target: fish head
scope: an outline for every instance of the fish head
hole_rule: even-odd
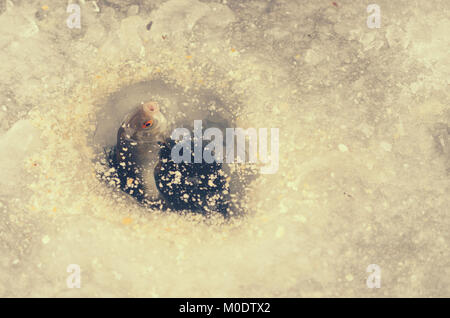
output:
[[[166,118],[160,109],[160,106],[154,100],[149,102],[143,103],[133,112],[126,117],[122,123],[123,133],[123,137],[141,144],[148,144],[152,143],[163,142],[167,135],[168,126]]]

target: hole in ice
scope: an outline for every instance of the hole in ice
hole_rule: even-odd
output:
[[[246,192],[250,183],[257,175],[249,168],[225,163],[207,163],[203,157],[202,163],[194,163],[194,138],[191,142],[191,163],[173,161],[171,155],[173,147],[179,142],[170,138],[172,131],[176,128],[187,128],[193,137],[194,120],[202,120],[202,132],[211,127],[218,128],[225,135],[225,129],[234,127],[236,103],[229,101],[210,90],[186,90],[161,78],[126,86],[110,96],[106,104],[97,117],[98,122],[93,142],[99,147],[103,147],[104,159],[99,176],[110,184],[133,197],[142,205],[155,209],[200,213],[206,215],[213,213],[219,213],[225,216],[240,215],[245,210]],[[201,144],[202,152],[210,141],[203,140]]]

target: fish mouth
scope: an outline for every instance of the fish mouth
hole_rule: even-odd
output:
[[[152,116],[160,112],[160,108],[157,102],[153,101],[148,101],[150,102],[143,103],[142,106],[143,111],[149,115]]]

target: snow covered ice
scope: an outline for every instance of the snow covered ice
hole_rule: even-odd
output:
[[[198,297],[450,296],[450,177],[450,54],[450,2],[443,0],[413,2],[377,0],[381,15],[380,29],[367,27],[367,1],[328,1],[154,0],[68,1],[80,5],[81,28],[69,28],[66,22],[70,15],[65,1],[0,0],[0,145],[2,150],[0,188],[0,297],[54,297],[99,296]],[[279,169],[276,174],[260,175],[247,191],[245,216],[229,220],[146,210],[96,178],[96,158],[104,145],[114,142],[117,126],[133,100],[155,94],[175,116],[194,116],[203,106],[224,108],[232,112],[238,127],[280,127]],[[80,288],[67,288],[68,266],[77,263],[82,273]],[[369,288],[367,267],[375,263],[381,270],[381,288]],[[142,83],[153,83],[154,93],[140,88]]]

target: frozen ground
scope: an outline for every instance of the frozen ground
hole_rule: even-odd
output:
[[[376,0],[381,9],[381,29],[369,29],[366,24],[368,1],[280,1],[117,0],[81,1],[81,29],[68,29],[65,1],[0,0],[0,144],[2,150],[0,188],[0,295],[6,297],[31,296],[191,296],[258,297],[271,296],[450,296],[450,189],[450,100],[449,96],[450,64],[450,4],[447,0],[417,1]],[[119,196],[96,178],[93,159],[98,152],[98,139],[112,138],[107,128],[97,135],[98,127],[114,121],[125,108],[112,111],[111,96],[128,85],[163,78],[168,84],[166,98],[170,105],[171,91],[180,86],[188,94],[207,89],[226,105],[236,105],[239,127],[280,127],[280,168],[277,174],[261,176],[249,191],[248,216],[225,224],[221,220],[196,218],[145,211],[128,198]],[[367,288],[367,265],[376,263],[381,269],[381,288]],[[68,264],[78,264],[81,269],[81,289],[66,286]],[[175,105],[188,115],[200,105]]]

